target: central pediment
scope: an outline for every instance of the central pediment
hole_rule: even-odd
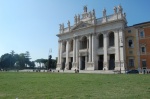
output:
[[[76,26],[72,28],[72,31],[81,29],[92,26],[93,25],[85,22],[83,22],[81,20],[81,22],[76,25]]]

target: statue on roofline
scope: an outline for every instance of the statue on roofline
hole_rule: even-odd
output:
[[[84,12],[87,12],[87,6],[84,6],[83,10],[84,8]]]
[[[68,24],[69,31],[70,29],[70,22],[69,19],[67,24]]]
[[[75,14],[74,21],[76,25],[77,23],[77,16]]]
[[[123,9],[121,5],[119,5],[118,8],[118,12],[121,13],[123,12]]]
[[[118,13],[117,12],[117,7],[115,5],[114,10],[114,14]]]
[[[94,18],[95,16],[95,9],[93,9],[93,14],[92,12]]]
[[[103,13],[103,17],[106,17],[106,9],[104,7]]]
[[[61,25],[63,32],[64,30],[64,23],[62,23],[62,27]]]
[[[80,15],[78,13],[78,22],[80,22]]]
[[[60,31],[62,29],[62,25],[60,23],[59,25],[60,27]]]

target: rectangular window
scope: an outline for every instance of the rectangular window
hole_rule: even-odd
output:
[[[135,67],[134,66],[134,59],[129,59],[129,66]]]
[[[142,53],[146,52],[145,51],[145,47],[140,48],[142,49]]]
[[[142,60],[142,67],[146,67],[146,60]]]
[[[128,33],[131,33],[131,30],[128,30]]]
[[[144,38],[144,32],[142,30],[140,33],[140,38]]]
[[[145,46],[141,46],[141,54],[146,54],[146,47]]]
[[[131,40],[128,41],[129,48],[133,48],[133,41]]]
[[[129,51],[129,54],[133,54],[133,51]]]

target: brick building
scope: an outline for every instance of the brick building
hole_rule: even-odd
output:
[[[140,58],[138,59],[139,65],[139,70],[142,72],[150,72],[150,22],[143,22],[145,23],[141,23],[133,25],[133,26],[136,30],[137,36],[137,40],[138,48],[137,46],[138,52],[137,56]]]

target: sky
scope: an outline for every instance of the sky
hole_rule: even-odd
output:
[[[113,10],[114,6],[116,6],[120,5],[123,7],[123,11],[126,13],[126,17],[128,22],[128,26],[130,26],[143,22],[150,21],[150,13],[149,9],[150,9],[149,3],[150,5],[150,0],[0,0],[0,56],[6,53],[10,53],[13,49],[18,54],[27,52],[28,50],[30,53],[30,55],[33,61],[37,59],[43,58],[47,59],[49,54],[51,54],[53,59],[57,58],[58,52],[58,37],[56,36],[59,32],[59,24],[64,23],[65,27],[67,26],[67,23],[69,19],[72,26],[74,23],[74,18],[75,14],[82,14],[83,12],[83,6],[87,6],[88,7],[88,11],[92,11],[95,8],[96,18],[98,18],[102,17],[102,12],[104,8],[106,9],[107,13],[107,15],[113,14]],[[48,51],[52,48],[52,52]]]

